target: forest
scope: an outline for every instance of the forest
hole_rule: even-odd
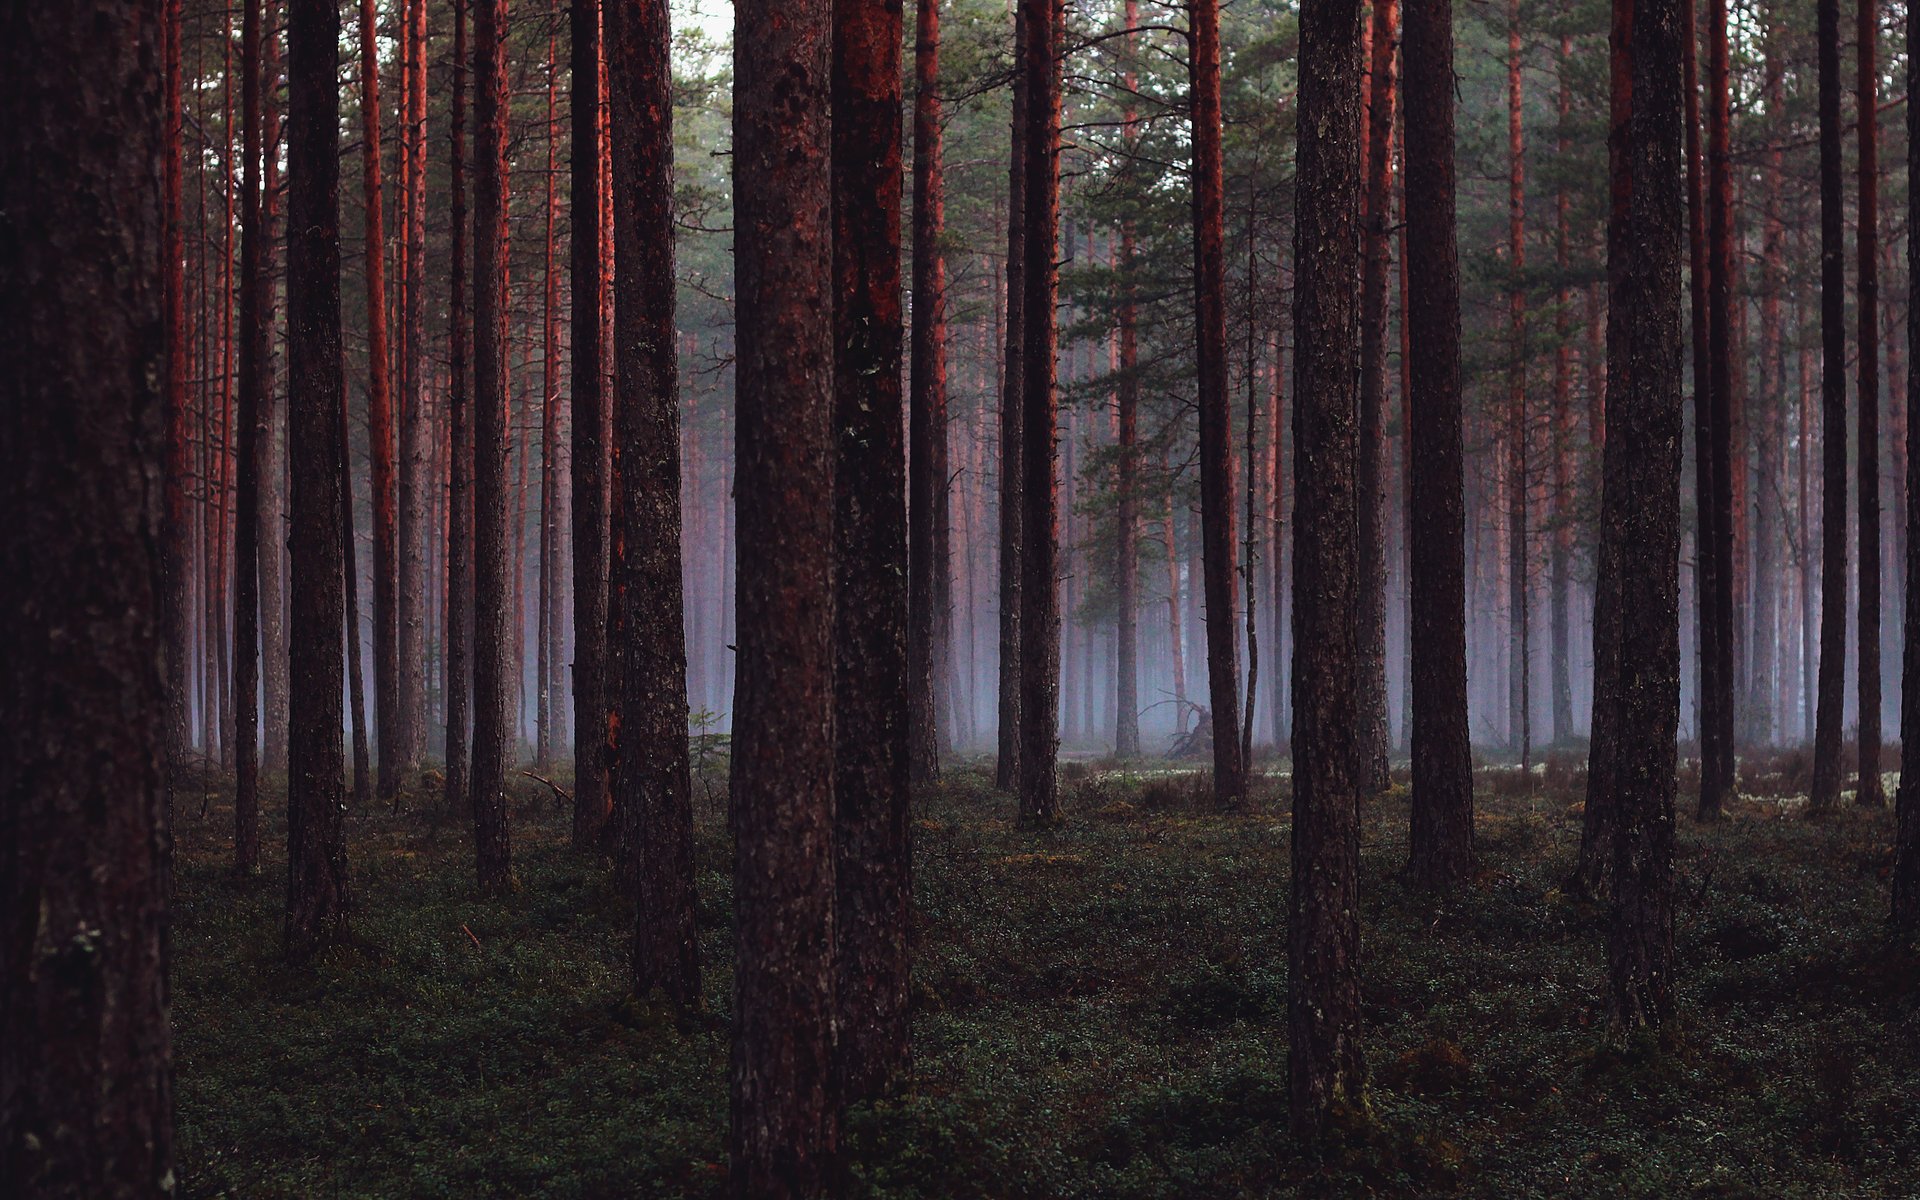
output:
[[[1910,4],[1802,0],[9,0],[0,9],[0,646],[0,1197],[442,1196],[841,1198],[1502,1197],[1909,1197],[1920,1195],[1920,779],[1901,768],[1920,718],[1920,454],[1911,446],[1920,183]]]

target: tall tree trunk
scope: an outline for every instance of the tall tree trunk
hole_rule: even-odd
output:
[[[1571,670],[1571,576],[1573,551],[1572,438],[1572,358],[1574,354],[1571,289],[1564,283],[1557,290],[1555,308],[1554,396],[1549,426],[1553,476],[1553,539],[1550,552],[1552,644],[1550,674],[1553,742],[1566,743],[1574,733]],[[1558,88],[1556,149],[1564,162],[1571,153],[1570,131],[1571,95],[1569,76],[1572,53],[1572,35],[1562,33],[1557,64]],[[1564,180],[1555,182],[1555,267],[1562,282],[1571,275],[1569,236],[1571,199]]]
[[[1358,677],[1355,671],[1356,547],[1357,380],[1352,369],[1359,332],[1356,287],[1360,266],[1360,6],[1357,0],[1307,0],[1302,9],[1297,128],[1304,130],[1296,165],[1295,418],[1294,791],[1289,926],[1289,1071],[1291,1123],[1297,1134],[1312,1138],[1365,1112],[1358,956]]]
[[[184,264],[183,167],[185,156],[181,86],[182,0],[164,0],[160,27],[163,88],[162,94],[165,153],[162,169],[162,308],[166,345],[164,411],[166,442],[162,473],[164,499],[162,537],[165,571],[161,618],[167,670],[166,750],[176,771],[191,755],[191,618],[190,413],[187,389],[189,347],[187,338]]]
[[[1409,6],[1405,28],[1406,312],[1409,354],[1408,429],[1412,469],[1409,487],[1412,705],[1410,727],[1412,805],[1408,872],[1421,887],[1449,888],[1463,881],[1472,868],[1472,765],[1469,739],[1465,625],[1464,472],[1460,370],[1460,307],[1455,195],[1454,50],[1450,1]]]
[[[1712,521],[1705,526],[1711,542],[1712,646],[1718,660],[1711,681],[1717,693],[1710,711],[1718,728],[1702,744],[1704,753],[1709,747],[1717,759],[1710,773],[1703,766],[1699,813],[1702,819],[1715,819],[1736,789],[1734,743],[1735,668],[1734,575],[1735,510],[1734,506],[1733,347],[1733,271],[1729,129],[1730,124],[1726,0],[1709,0],[1709,19],[1708,246],[1709,368]]]
[[[601,342],[601,317],[607,286],[601,267],[604,232],[600,220],[601,165],[600,86],[601,0],[574,0],[571,9],[571,328],[573,583],[575,646],[573,677],[576,786],[573,817],[573,845],[582,850],[597,845],[611,807],[607,787],[609,729],[606,678],[608,450],[602,436],[607,419],[602,387],[606,356]]]
[[[1817,708],[1810,806],[1815,812],[1829,809],[1838,804],[1842,770],[1841,755],[1846,628],[1846,394],[1845,281],[1840,108],[1838,0],[1817,0],[1819,163],[1821,239],[1821,384],[1822,498],[1821,611]]]
[[[1025,5],[1015,5],[1014,70],[1009,159],[1006,295],[1006,319],[1000,413],[999,562],[998,599],[1000,604],[996,788],[1015,792],[1019,784],[1021,635],[1024,507],[1022,496],[1024,461],[1022,441],[1025,375],[1022,339],[1024,335],[1026,196],[1025,141],[1028,118]]]
[[[1759,400],[1763,408],[1758,424],[1753,550],[1754,554],[1754,637],[1746,735],[1762,747],[1774,745],[1781,727],[1775,715],[1777,686],[1785,680],[1779,656],[1781,542],[1785,533],[1782,494],[1783,417],[1787,394],[1782,319],[1783,268],[1785,229],[1782,213],[1782,150],[1777,142],[1766,150],[1760,167],[1764,210],[1762,235],[1760,307],[1761,331]],[[1763,99],[1769,112],[1780,112],[1785,105],[1784,66],[1777,19],[1763,40]]]
[[[1058,819],[1056,764],[1058,752],[1060,621],[1057,569],[1059,533],[1056,367],[1056,245],[1059,209],[1060,90],[1058,73],[1059,15],[1053,0],[1018,0],[1024,17],[1027,112],[1023,133],[1025,185],[1022,438],[1023,445],[1021,597],[1020,814],[1024,824],[1049,825]]]
[[[911,772],[916,783],[937,778],[941,738],[939,697],[944,686],[950,591],[947,527],[948,511],[947,470],[945,262],[939,242],[944,226],[941,106],[938,94],[939,0],[916,0],[913,190],[913,312],[911,364],[909,557],[908,704]]]
[[[1672,1019],[1672,860],[1679,683],[1678,582],[1680,453],[1683,433],[1680,300],[1683,221],[1680,162],[1683,79],[1681,37],[1689,36],[1678,0],[1631,0],[1631,113],[1625,173],[1629,195],[1625,225],[1610,234],[1610,251],[1625,258],[1610,274],[1610,304],[1625,357],[1609,385],[1605,536],[1613,540],[1618,571],[1618,663],[1597,703],[1612,708],[1613,757],[1609,779],[1618,823],[1613,846],[1614,879],[1607,948],[1609,1025],[1616,1034],[1665,1024]]]
[[[364,658],[361,629],[356,523],[353,499],[349,403],[343,390],[337,412],[339,457],[336,466],[339,477],[340,522],[343,545],[343,611],[346,635],[347,689],[354,766],[353,807],[364,814],[371,804],[373,783],[365,706]]]
[[[470,805],[475,820],[477,881],[482,893],[500,893],[512,887],[510,838],[505,788],[514,721],[509,705],[511,632],[508,625],[512,583],[506,554],[507,450],[506,274],[507,218],[506,194],[507,92],[503,28],[505,0],[478,0],[474,24],[475,125],[474,235],[474,537],[474,707]]]
[[[429,448],[431,434],[423,327],[426,280],[427,94],[428,0],[408,0],[402,43],[409,67],[403,104],[406,174],[402,181],[405,217],[404,270],[402,282],[398,473],[398,574],[396,615],[398,664],[398,773],[411,774],[426,751],[426,684],[429,677],[426,652],[426,544],[432,485]]]
[[[901,201],[901,11],[886,0],[835,0],[832,158],[835,332],[834,398],[835,474],[835,808],[837,1087],[843,1101],[871,1100],[900,1084],[908,1067],[908,967],[910,864],[907,638],[907,515],[901,376],[903,326],[899,229]]]
[[[1223,808],[1237,807],[1246,797],[1246,777],[1240,741],[1239,660],[1235,620],[1236,598],[1232,436],[1227,384],[1223,234],[1224,209],[1220,98],[1219,23],[1217,0],[1194,0],[1189,9],[1191,52],[1191,114],[1194,155],[1192,195],[1195,251],[1194,275],[1198,384],[1200,488],[1209,689],[1215,733],[1213,739],[1214,801]]]
[[[1683,49],[1689,259],[1690,337],[1693,395],[1696,529],[1694,579],[1697,673],[1698,742],[1701,777],[1700,802],[1704,806],[1711,797],[1716,811],[1725,785],[1715,777],[1723,760],[1716,745],[1722,726],[1717,713],[1725,691],[1719,684],[1721,627],[1715,616],[1718,563],[1714,530],[1718,512],[1714,482],[1711,314],[1711,266],[1708,248],[1707,202],[1698,81],[1698,23],[1694,0],[1682,0],[1686,39]]]
[[[1916,523],[1920,523],[1920,455],[1913,452],[1910,423],[1906,448],[1906,494],[1905,597],[1901,726],[1902,747],[1920,747],[1920,603],[1920,538],[1913,537]],[[1903,762],[1896,798],[1896,828],[1891,911],[1893,926],[1906,937],[1920,930],[1920,766],[1909,770]],[[1912,235],[1916,215],[1920,215],[1920,156],[1908,154],[1908,218],[1907,265],[1909,282],[1920,277],[1920,242]],[[1909,350],[1920,345],[1920,309],[1909,300],[1905,319]],[[1908,46],[1920,46],[1920,18],[1909,4],[1905,18]],[[1908,374],[1905,401],[1910,418],[1920,400],[1920,389],[1915,386],[1920,370]],[[1920,137],[1920,112],[1909,102],[1906,129],[1910,146]],[[1909,95],[1914,94],[1920,71],[1909,52],[1906,79]]]
[[[1375,794],[1387,788],[1389,744],[1386,650],[1386,497],[1385,405],[1393,131],[1395,126],[1395,56],[1399,16],[1398,0],[1377,0],[1372,6],[1364,143],[1365,188],[1362,199],[1362,250],[1360,286],[1360,444],[1357,467],[1358,587],[1356,622],[1359,714],[1357,780],[1364,794]]]
[[[397,484],[395,452],[395,424],[391,388],[387,290],[385,284],[385,248],[379,78],[379,44],[376,0],[360,0],[360,105],[369,382],[367,432],[372,468],[373,634],[379,796],[390,799],[398,791],[401,751],[397,602],[398,595]]]
[[[291,0],[288,6],[288,309],[290,545],[289,730],[287,945],[291,957],[304,958],[346,938],[349,906],[342,747],[342,635],[347,546],[344,539],[341,340],[339,216],[339,12],[332,0]]]
[[[288,712],[287,650],[285,616],[285,565],[286,534],[283,480],[285,460],[279,434],[284,419],[278,404],[273,344],[277,234],[281,119],[274,90],[280,67],[278,0],[269,0],[263,11],[263,106],[262,269],[268,278],[260,318],[267,327],[267,351],[261,367],[266,379],[260,394],[260,486],[262,490],[258,532],[261,649],[263,685],[264,737],[263,766],[269,771],[284,771],[287,766]]]
[[[175,180],[172,81],[154,70],[152,47],[167,37],[159,3],[15,6],[0,53],[0,313],[10,334],[0,348],[0,553],[4,687],[0,689],[0,898],[10,926],[0,948],[0,1191],[21,1199],[162,1195],[173,1179],[173,1105],[166,954],[169,880],[168,763],[179,660],[171,661],[169,540],[166,509],[151,485],[166,463],[173,426],[173,221],[162,179]]]
[[[736,200],[738,613],[737,678],[731,796],[735,834],[734,895],[736,939],[731,1070],[731,1189],[741,1200],[827,1195],[838,1147],[838,1110],[832,1098],[834,896],[833,551],[834,500],[832,243],[830,209],[831,5],[828,0],[743,0],[735,6],[734,183]]]
[[[235,803],[234,867],[238,874],[257,872],[259,849],[257,706],[259,674],[259,535],[262,527],[261,482],[265,460],[263,445],[273,432],[262,416],[271,409],[265,400],[272,387],[270,351],[271,318],[266,303],[272,284],[264,242],[267,236],[262,191],[262,0],[245,0],[242,17],[243,169],[239,376],[233,668],[236,785]]]
[[[1507,516],[1509,651],[1508,674],[1509,741],[1524,770],[1531,766],[1531,705],[1529,452],[1530,426],[1527,398],[1527,324],[1525,270],[1525,170],[1522,95],[1522,53],[1520,29],[1520,0],[1509,0],[1508,31],[1508,183],[1509,357],[1507,375]]]
[[[555,571],[557,562],[558,438],[560,415],[557,313],[559,278],[554,255],[556,215],[556,159],[557,33],[550,31],[548,39],[545,204],[544,273],[543,279],[540,492],[536,659],[536,761],[543,770],[550,767],[554,743],[553,712],[557,699],[551,686],[557,606]],[[558,0],[550,0],[549,16],[558,21]]]
[[[1880,401],[1877,86],[1876,52],[1879,6],[1876,0],[1857,0],[1857,116],[1859,133],[1857,262],[1858,382],[1856,455],[1859,515],[1858,520],[1858,776],[1856,802],[1863,807],[1883,807],[1886,799],[1880,773],[1882,685],[1881,680],[1881,525],[1879,413]]]
[[[450,240],[448,437],[449,467],[445,627],[446,691],[446,772],[444,798],[447,810],[456,812],[470,800],[469,747],[472,672],[471,663],[473,596],[473,469],[472,402],[468,359],[472,332],[469,314],[468,245],[465,124],[467,109],[467,0],[454,0],[454,52],[450,142]],[[581,236],[576,214],[576,237]]]
[[[1138,411],[1139,396],[1138,317],[1134,220],[1128,215],[1119,223],[1119,292],[1116,399],[1117,421],[1116,503],[1117,507],[1116,620],[1116,701],[1115,756],[1120,758],[1137,757],[1141,752],[1139,725],[1139,466]],[[1129,173],[1138,138],[1136,50],[1137,0],[1125,0],[1123,143],[1125,148],[1122,170]]]

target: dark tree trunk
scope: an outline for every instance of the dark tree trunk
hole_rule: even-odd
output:
[[[1405,24],[1406,319],[1410,344],[1408,409],[1412,471],[1409,487],[1412,654],[1410,878],[1423,887],[1446,888],[1459,884],[1472,868],[1472,765],[1469,739],[1465,625],[1464,474],[1460,372],[1460,314],[1454,166],[1455,128],[1451,2],[1409,5]]]
[[[1553,408],[1549,423],[1553,476],[1553,538],[1550,554],[1552,643],[1550,677],[1553,741],[1568,742],[1574,734],[1571,669],[1571,578],[1574,543],[1572,358],[1574,352],[1571,290],[1563,284],[1556,294]],[[1562,33],[1557,64],[1558,85],[1556,151],[1565,161],[1571,153],[1570,126],[1571,107],[1570,68],[1572,38]],[[1571,198],[1564,178],[1555,184],[1555,268],[1562,281],[1571,276],[1569,236]]]
[[[344,393],[340,338],[338,7],[329,0],[292,0],[288,7],[288,225],[287,248],[290,522],[289,736],[287,945],[290,955],[300,959],[346,938],[349,907],[342,746],[342,636],[347,546],[344,539],[341,411]]]
[[[451,248],[449,318],[449,472],[445,616],[446,700],[446,774],[444,796],[446,808],[453,813],[470,802],[469,743],[471,703],[472,567],[472,481],[473,457],[469,363],[470,338],[465,124],[467,97],[467,0],[454,0],[454,52],[451,118],[450,187]]]
[[[474,707],[471,782],[478,885],[483,893],[500,893],[513,886],[505,777],[512,740],[509,601],[512,586],[507,559],[507,399],[505,259],[507,236],[506,187],[507,99],[503,25],[505,0],[477,0],[474,33],[475,119],[474,406],[473,435]]]
[[[399,525],[397,622],[398,690],[398,772],[408,775],[416,769],[425,749],[426,693],[424,541],[428,523],[430,421],[426,406],[427,388],[424,377],[423,326],[426,265],[426,150],[427,0],[408,0],[402,44],[407,63],[402,132],[406,169],[402,180],[405,219],[404,266],[402,277],[399,434]]]
[[[0,601],[9,617],[0,626],[0,893],[8,928],[0,943],[0,1192],[18,1199],[169,1196],[174,1175],[166,945],[169,860],[167,741],[177,680],[168,675],[167,588],[162,495],[153,488],[168,451],[170,231],[162,179],[173,175],[161,80],[151,49],[163,38],[161,5],[103,2],[14,7],[0,51],[0,317],[10,334],[0,346]]]
[[[1672,1015],[1672,857],[1679,684],[1678,615],[1679,487],[1683,432],[1680,294],[1684,211],[1681,190],[1683,6],[1678,0],[1637,0],[1631,18],[1631,111],[1625,172],[1629,196],[1625,225],[1610,235],[1610,253],[1623,255],[1610,280],[1609,310],[1620,315],[1619,342],[1626,355],[1609,388],[1606,535],[1618,546],[1618,670],[1596,702],[1610,707],[1615,746],[1611,779],[1618,823],[1613,846],[1614,877],[1608,943],[1608,1017],[1615,1034],[1668,1023]]]
[[[272,389],[270,350],[271,318],[267,300],[272,286],[261,180],[262,128],[262,0],[245,0],[242,19],[243,171],[241,274],[239,309],[241,332],[237,402],[238,432],[233,656],[234,740],[236,773],[234,856],[235,872],[248,875],[258,870],[259,835],[258,720],[260,576],[261,484],[265,463],[264,445],[273,433],[263,418],[271,409],[265,398]]]
[[[1115,757],[1126,758],[1140,755],[1138,655],[1139,625],[1139,444],[1138,439],[1139,367],[1137,288],[1135,282],[1135,226],[1130,216],[1121,220],[1119,235],[1120,306],[1117,317],[1118,339],[1116,499],[1118,534],[1116,588],[1117,607],[1115,668],[1117,673],[1115,743]],[[1124,47],[1124,155],[1122,170],[1131,175],[1130,160],[1137,147],[1137,106],[1133,98],[1137,85],[1134,31],[1138,23],[1138,0],[1125,0],[1124,17],[1127,35]]]
[[[681,486],[672,212],[672,121],[669,14],[666,0],[615,3],[606,9],[616,268],[613,276],[617,381],[614,411],[609,599],[616,731],[611,781],[617,840],[615,872],[638,899],[633,985],[643,999],[657,992],[682,1009],[699,1002],[681,551]]]
[[[1842,186],[1838,0],[1817,0],[1819,167],[1821,238],[1821,431],[1822,453],[1821,607],[1817,707],[1810,809],[1823,812],[1837,805],[1840,793],[1847,592],[1846,545],[1846,377],[1844,222]]]
[[[166,442],[162,471],[164,499],[162,537],[166,576],[162,596],[162,625],[168,677],[166,748],[175,771],[191,756],[190,706],[191,672],[191,531],[190,498],[191,455],[187,385],[189,349],[186,328],[184,255],[183,168],[185,156],[181,86],[182,0],[165,0],[161,22],[165,159],[162,174],[163,202],[162,301],[166,346],[165,424]]]
[[[371,462],[373,585],[373,644],[379,797],[392,799],[399,786],[402,735],[399,703],[397,474],[395,424],[391,386],[385,255],[377,0],[360,0],[360,100],[368,359],[367,435]]]
[[[833,169],[835,340],[835,819],[837,1047],[839,1097],[851,1103],[891,1091],[906,1075],[910,869],[907,710],[907,518],[901,387],[902,323],[899,232],[901,199],[901,12],[887,0],[834,0]]]
[[[1920,522],[1920,455],[1914,452],[1908,423],[1906,517],[1909,530],[1905,556],[1905,599],[1901,729],[1903,764],[1896,796],[1896,831],[1892,886],[1892,918],[1895,928],[1908,937],[1920,931],[1920,763],[1910,770],[1903,759],[1910,747],[1920,752],[1920,603],[1920,538],[1913,535]],[[1913,230],[1920,190],[1920,155],[1908,154],[1908,229]],[[1905,319],[1908,347],[1920,346],[1920,307],[1909,303]],[[1920,242],[1908,234],[1907,263],[1909,281],[1920,278]],[[1920,403],[1919,369],[1908,374],[1905,400],[1910,417]],[[1906,19],[1908,45],[1920,45],[1920,18],[1910,4]],[[1910,103],[1907,110],[1907,132],[1910,145],[1920,136],[1920,112]],[[1920,76],[1911,53],[1907,61],[1907,89],[1912,95]]]
[[[1712,379],[1712,261],[1708,248],[1707,198],[1701,138],[1701,119],[1698,82],[1698,23],[1694,0],[1683,0],[1683,70],[1687,205],[1688,266],[1694,430],[1696,549],[1694,578],[1695,620],[1698,669],[1697,694],[1701,810],[1718,811],[1726,786],[1717,776],[1723,760],[1717,743],[1722,727],[1718,711],[1725,694],[1720,682],[1722,628],[1716,617],[1718,558],[1717,552],[1713,390]]]
[[[917,0],[915,54],[913,237],[913,313],[911,370],[910,455],[908,684],[910,767],[915,782],[931,781],[939,775],[940,721],[948,616],[947,485],[945,261],[939,242],[944,226],[941,108],[938,92],[939,0]]]
[[[1019,791],[1021,820],[1028,825],[1046,825],[1058,820],[1057,780],[1060,626],[1057,570],[1059,527],[1057,468],[1056,311],[1057,271],[1055,257],[1059,210],[1058,171],[1060,89],[1057,68],[1059,25],[1054,0],[1019,0],[1023,17],[1027,111],[1022,133],[1025,175],[1023,301],[1021,638]]]
[[[1882,685],[1881,680],[1881,527],[1879,415],[1880,399],[1877,94],[1876,48],[1880,8],[1876,0],[1861,0],[1857,5],[1857,116],[1859,133],[1857,259],[1858,380],[1856,449],[1858,504],[1858,776],[1856,802],[1865,807],[1883,807],[1886,799],[1880,773]],[[1723,45],[1715,53],[1725,56]]]
[[[1194,0],[1189,10],[1191,42],[1191,115],[1194,149],[1192,201],[1195,245],[1194,281],[1197,343],[1200,487],[1210,705],[1216,734],[1213,739],[1214,799],[1221,808],[1237,807],[1246,797],[1246,775],[1240,739],[1239,665],[1236,626],[1235,530],[1231,417],[1228,395],[1223,238],[1224,205],[1221,136],[1219,17],[1217,0]]]
[[[1395,120],[1395,56],[1399,17],[1398,0],[1377,0],[1372,6],[1368,77],[1362,228],[1360,356],[1360,438],[1357,468],[1358,586],[1356,621],[1359,719],[1358,782],[1364,794],[1375,794],[1387,788],[1389,743],[1386,654],[1385,386],[1387,342],[1389,243],[1391,216],[1392,139]]]
[[[1713,647],[1718,659],[1712,682],[1718,691],[1712,710],[1717,727],[1710,742],[1717,761],[1710,773],[1703,769],[1699,813],[1702,819],[1715,819],[1736,789],[1734,742],[1735,679],[1734,568],[1734,456],[1732,336],[1734,307],[1729,126],[1727,15],[1725,0],[1709,0],[1709,79],[1708,192],[1709,392],[1713,409],[1710,420],[1712,464],[1712,601]]]
[[[1289,926],[1289,1074],[1291,1122],[1296,1133],[1311,1138],[1360,1116],[1365,1110],[1358,959],[1358,677],[1355,670],[1357,399],[1358,283],[1360,241],[1360,6],[1357,0],[1308,0],[1302,8],[1298,129],[1314,132],[1300,143],[1296,168],[1295,415],[1294,791]]]
[[[1025,251],[1026,147],[1028,112],[1025,17],[1026,6],[1018,5],[1015,12],[1014,69],[1010,146],[1006,288],[1006,326],[1000,412],[999,565],[998,596],[1000,604],[996,786],[1003,791],[1015,791],[1019,785],[1021,635],[1024,507],[1022,495],[1024,464],[1023,446]]]
[[[608,707],[605,696],[606,677],[608,450],[601,437],[607,416],[602,387],[605,357],[601,342],[601,321],[606,285],[601,269],[603,232],[600,221],[600,122],[601,0],[574,0],[570,12],[572,43],[571,92],[572,181],[571,190],[572,471],[575,753],[574,847],[581,850],[597,847],[610,809],[608,790]]]
[[[338,493],[343,562],[343,615],[346,633],[347,690],[354,766],[353,807],[363,813],[372,805],[372,777],[365,706],[364,657],[361,634],[356,525],[353,498],[349,426],[350,416],[344,382],[337,409],[337,472],[340,478]]]
[[[731,795],[736,844],[734,875],[736,946],[731,1069],[731,1187],[741,1200],[827,1195],[837,1153],[839,1122],[831,1085],[834,1012],[833,439],[833,321],[830,191],[831,3],[827,0],[744,0],[736,5],[734,132],[737,316],[737,674]]]
[[[1509,741],[1524,770],[1531,766],[1531,686],[1529,458],[1530,423],[1527,371],[1528,358],[1525,267],[1525,168],[1522,96],[1522,55],[1519,0],[1509,0],[1508,93],[1508,269],[1510,273],[1508,292],[1509,356],[1507,374],[1507,498],[1509,659],[1508,664]]]
[[[285,459],[277,432],[283,424],[276,397],[277,383],[273,359],[274,297],[279,181],[280,116],[273,86],[279,75],[279,3],[271,0],[263,11],[263,125],[262,268],[268,279],[260,319],[268,329],[267,351],[261,368],[265,375],[259,419],[261,504],[258,531],[260,619],[264,722],[264,768],[283,772],[287,765],[288,711],[287,650],[285,620],[285,566],[286,532],[282,480]]]

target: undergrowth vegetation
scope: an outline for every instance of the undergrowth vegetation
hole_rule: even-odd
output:
[[[1826,1197],[1920,1195],[1920,958],[1884,933],[1891,815],[1850,809],[1814,822],[1775,798],[1742,801],[1716,826],[1681,818],[1677,931],[1683,1027],[1670,1045],[1607,1046],[1601,1026],[1604,912],[1560,891],[1578,839],[1580,771],[1555,759],[1531,778],[1492,766],[1481,775],[1478,877],[1461,895],[1438,901],[1401,885],[1407,813],[1404,781],[1364,811],[1362,904],[1371,1120],[1310,1155],[1286,1134],[1286,911],[1289,829],[1285,777],[1263,777],[1243,812],[1212,814],[1200,779],[1148,766],[1077,765],[1067,774],[1064,826],[1039,834],[1014,829],[1012,802],[965,768],[917,800],[914,1088],[900,1099],[848,1115],[848,1197],[1607,1196]],[[238,881],[228,873],[225,798],[180,795],[173,985],[182,1186],[184,1196],[713,1196],[724,1194],[730,895],[723,778],[695,781],[706,1011],[678,1023],[629,1002],[623,985],[630,919],[600,864],[573,855],[554,792],[527,778],[515,802],[516,894],[495,902],[475,898],[466,817],[440,811],[431,777],[400,808],[351,818],[355,944],[305,968],[280,959],[284,828],[269,825],[265,873]]]

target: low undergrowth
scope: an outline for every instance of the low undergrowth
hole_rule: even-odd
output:
[[[1683,1021],[1671,1045],[1609,1049],[1600,1035],[1603,913],[1561,893],[1578,835],[1578,770],[1552,759],[1535,782],[1491,766],[1479,807],[1480,872],[1459,896],[1437,901],[1404,888],[1405,780],[1364,812],[1362,910],[1371,1119],[1309,1155],[1286,1134],[1286,919],[1289,831],[1286,779],[1264,777],[1240,813],[1215,815],[1195,780],[1142,763],[1075,771],[1059,830],[1023,832],[985,774],[964,768],[916,803],[915,1086],[900,1099],[848,1115],[850,1197],[1560,1196],[1887,1197],[1920,1194],[1920,960],[1883,931],[1891,816],[1849,809],[1814,822],[1772,797],[1738,803],[1726,821],[1680,823],[1677,941]],[[516,894],[493,902],[474,897],[465,820],[438,811],[429,778],[401,807],[351,818],[355,943],[310,966],[291,968],[279,956],[284,832],[273,792],[264,873],[237,881],[228,873],[225,798],[180,797],[174,983],[181,1172],[184,1196],[711,1196],[724,1194],[730,897],[723,780],[695,783],[706,1010],[677,1023],[629,1003],[623,983],[629,919],[600,864],[568,849],[568,822],[547,786],[525,779],[515,807]]]

